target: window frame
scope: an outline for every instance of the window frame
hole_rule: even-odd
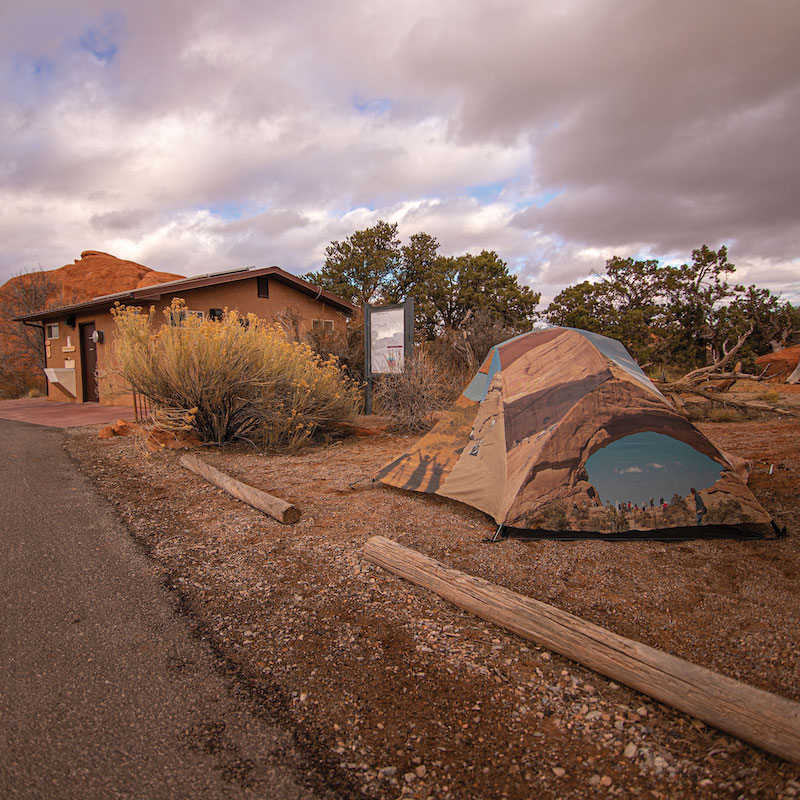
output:
[[[58,322],[54,323],[47,323],[45,326],[45,337],[47,341],[56,340],[60,338],[59,323]],[[56,332],[53,336],[53,329]]]

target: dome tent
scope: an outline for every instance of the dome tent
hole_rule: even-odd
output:
[[[493,347],[467,388],[437,425],[404,454],[378,471],[375,477],[386,485],[453,498],[486,512],[501,526],[521,529],[622,534],[702,526],[765,533],[771,521],[726,456],[670,405],[619,342],[594,333],[568,328],[548,328],[527,333]]]

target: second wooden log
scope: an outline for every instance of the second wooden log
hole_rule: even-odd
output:
[[[193,455],[185,453],[180,460],[180,464],[187,469],[199,475],[211,483],[240,501],[244,502],[284,524],[292,524],[298,522],[301,516],[300,510],[294,505],[274,496],[243,483],[231,477]]]
[[[788,760],[800,763],[800,704],[740,682],[695,664],[618,635],[552,606],[448,567],[422,554],[383,537],[377,536],[369,539],[363,551],[367,560],[438,594],[458,607],[503,627],[710,724]]]

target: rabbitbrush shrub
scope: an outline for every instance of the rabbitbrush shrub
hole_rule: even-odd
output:
[[[176,301],[164,312],[167,323],[156,329],[152,324],[154,309],[148,314],[135,307],[119,307],[113,311],[116,323],[115,354],[118,370],[129,387],[163,408],[185,413],[192,429],[203,441],[218,443],[246,440],[263,449],[292,449],[333,429],[335,423],[351,421],[361,408],[359,385],[347,377],[334,356],[324,359],[304,344],[288,341],[279,325],[269,324],[251,315],[243,319],[234,311],[226,311],[221,321],[211,321],[187,314],[182,301]]]

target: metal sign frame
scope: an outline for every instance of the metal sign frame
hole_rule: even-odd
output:
[[[364,364],[365,386],[365,414],[372,414],[373,386],[372,359],[372,312],[396,309],[403,309],[403,320],[404,324],[403,337],[403,352],[404,364],[413,357],[414,325],[414,297],[408,297],[403,303],[380,306],[374,306],[370,304],[364,304],[363,308],[364,318],[364,348],[365,360]]]

